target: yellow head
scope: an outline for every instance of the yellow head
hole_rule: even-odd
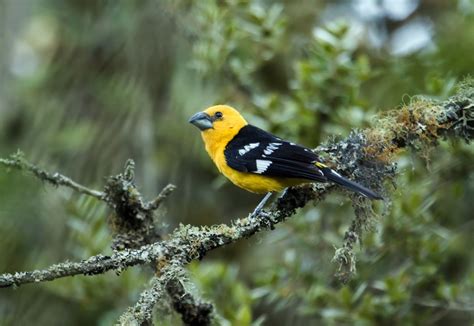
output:
[[[246,120],[242,117],[238,111],[231,107],[226,105],[216,105],[209,108],[192,116],[189,121],[191,123],[201,130],[202,136],[207,146],[214,147],[220,144],[227,144],[239,131],[243,127],[247,124]]]
[[[242,117],[238,111],[231,107],[226,105],[218,105],[207,108],[206,110],[197,113],[190,118],[189,122],[196,126],[204,133],[215,133],[220,135],[218,136],[223,136],[223,134],[231,133],[236,130],[240,130],[243,126],[247,125],[246,120]]]

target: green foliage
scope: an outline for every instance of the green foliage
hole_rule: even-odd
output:
[[[252,81],[248,77],[254,72],[265,62],[273,58],[278,51],[282,49],[284,45],[283,40],[286,22],[282,17],[282,4],[273,4],[269,6],[264,6],[256,1],[229,0],[224,2],[216,1],[197,2],[192,10],[192,16],[196,18],[196,24],[191,28],[199,27],[198,41],[193,45],[194,60],[192,65],[200,72],[206,74],[211,78],[222,72],[229,73],[244,85],[252,86]]]
[[[388,37],[413,18],[431,17],[434,45],[405,56],[390,55],[388,38],[378,50],[371,47],[367,30],[374,31],[371,23],[356,21],[351,2],[230,0],[220,1],[69,1],[41,0],[27,10],[14,0],[5,0],[0,3],[0,17],[4,21],[0,41],[0,153],[2,158],[21,147],[31,160],[96,188],[103,185],[105,177],[119,171],[129,156],[137,162],[137,182],[150,200],[169,181],[178,186],[159,222],[170,223],[169,231],[180,223],[198,225],[225,222],[248,213],[259,198],[237,189],[219,177],[205,153],[195,130],[187,125],[189,115],[209,105],[222,102],[237,106],[252,123],[309,146],[348,134],[351,129],[367,127],[374,112],[408,103],[415,94],[442,100],[455,92],[454,84],[472,71],[474,47],[472,40],[474,26],[472,1],[463,0],[418,6],[412,16],[397,22],[382,20]],[[444,142],[423,159],[413,152],[398,153],[396,185],[387,185],[393,196],[387,207],[375,207],[378,217],[373,231],[365,232],[360,247],[354,249],[358,274],[345,286],[336,279],[339,265],[331,262],[336,248],[340,247],[354,214],[346,193],[332,195],[316,207],[303,208],[297,217],[266,234],[218,252],[189,267],[190,279],[198,285],[191,292],[217,303],[218,324],[347,324],[368,325],[471,324],[473,319],[474,274],[471,238],[473,233],[471,200],[474,195],[473,146],[457,141]],[[0,264],[2,273],[44,267],[64,259],[79,260],[100,252],[110,252],[110,234],[106,223],[109,212],[99,203],[40,183],[20,174],[0,171]],[[39,286],[32,285],[16,290],[0,291],[0,324],[92,324],[110,325],[125,308],[136,300],[152,272],[135,268],[116,276],[112,272],[101,276],[69,278]],[[177,324],[178,316],[160,318],[170,310],[165,310],[158,320],[163,324]]]
[[[192,281],[197,282],[199,292],[205,297],[212,300],[216,306],[220,315],[216,322],[220,325],[255,325],[261,322],[251,322],[254,320],[252,310],[253,297],[250,290],[243,282],[239,280],[239,271],[236,265],[217,262],[205,262],[203,263],[192,263],[189,268],[190,273],[192,277]]]

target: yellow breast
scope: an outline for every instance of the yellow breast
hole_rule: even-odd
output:
[[[302,183],[285,178],[272,178],[258,174],[241,172],[231,168],[227,165],[224,153],[224,148],[214,151],[206,145],[206,149],[213,160],[219,171],[237,186],[251,192],[260,194],[270,192],[279,192],[291,185]]]

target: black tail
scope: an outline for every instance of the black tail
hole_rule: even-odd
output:
[[[322,170],[326,178],[331,181],[337,184],[345,187],[366,197],[371,199],[375,199],[379,200],[383,199],[381,196],[367,188],[359,184],[349,180],[336,172],[329,168],[324,168],[320,170]]]

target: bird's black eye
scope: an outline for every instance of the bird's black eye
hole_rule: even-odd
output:
[[[215,113],[215,117],[218,118],[218,119],[223,117],[223,116],[222,112],[219,111]]]

